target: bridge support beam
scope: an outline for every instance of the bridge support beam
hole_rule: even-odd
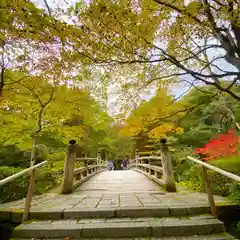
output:
[[[176,188],[173,171],[172,164],[172,160],[171,155],[168,149],[167,142],[167,140],[163,138],[163,139],[160,140],[161,146],[162,168],[163,166],[163,180],[166,191],[171,192],[176,192]]]
[[[69,142],[67,156],[65,163],[64,170],[64,177],[61,192],[63,194],[67,194],[72,192],[73,191],[74,173],[74,163],[76,160],[76,141],[74,140],[70,140]]]

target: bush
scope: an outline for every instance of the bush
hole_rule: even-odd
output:
[[[179,166],[180,165],[184,163],[185,161],[188,162],[190,161],[188,159],[187,161],[187,156],[191,155],[193,151],[193,149],[191,147],[183,146],[180,145],[180,148],[179,146],[175,147],[174,146],[171,148],[170,149],[172,155],[172,159],[173,167],[177,169]]]
[[[229,195],[230,199],[235,202],[240,202],[240,184],[235,181],[221,175],[214,173],[221,179],[213,179],[212,182],[215,186],[216,185],[215,189],[219,189],[219,191],[216,191],[216,195],[218,193],[221,195],[225,196]],[[233,156],[229,157],[212,161],[209,163],[220,168],[227,171],[237,175],[240,175],[240,160],[239,156]],[[217,184],[213,183],[217,181]]]
[[[60,152],[56,152],[48,155],[48,163],[40,170],[38,172],[36,180],[36,185],[35,194],[41,194],[46,192],[52,189],[57,187],[61,183],[63,175],[64,169],[64,162],[66,157],[66,153],[61,151]]]
[[[36,164],[48,159],[48,148],[47,146],[43,144],[40,144],[36,146],[36,155],[35,164]]]
[[[204,186],[201,174],[201,172],[200,168],[196,165],[188,162],[184,162],[178,169],[177,171],[178,177],[179,182],[184,186],[185,186],[199,192],[201,192],[204,190]]]
[[[222,169],[233,173],[237,175],[240,175],[240,158],[237,154],[236,156],[233,156],[216,160],[212,161],[209,162],[209,164],[216,166]]]
[[[37,170],[36,183],[34,190],[34,194],[36,195],[44,193],[50,190],[51,189],[56,187],[61,183],[63,174],[63,166],[61,169],[58,165],[58,167],[54,168],[53,164],[49,163],[46,165],[41,169]],[[18,178],[0,188],[0,202],[7,202],[17,200],[26,197],[28,186],[29,177],[27,175]],[[0,179],[2,179],[12,175],[24,169],[18,168],[17,168],[5,166],[4,167],[0,167]],[[60,165],[63,165],[62,161]]]
[[[26,197],[27,189],[28,185],[27,176],[23,176],[23,177],[18,178],[11,182],[5,185],[0,188],[0,202],[6,202],[15,200]],[[4,166],[2,167],[0,167],[0,179],[3,179],[16,173],[24,169],[19,168]]]
[[[174,170],[175,178],[181,185],[196,191],[204,192],[204,185],[201,171],[199,165],[196,164],[187,159],[187,156],[192,155],[193,148],[181,145],[176,148],[172,149],[173,166]],[[220,174],[213,171],[208,170],[209,177],[214,194],[224,196],[229,196],[230,199],[235,202],[240,202],[240,184]],[[213,165],[225,170],[233,173],[240,176],[240,158],[237,156],[232,156],[226,158],[210,161],[209,164]]]
[[[175,173],[176,177],[180,183],[182,185],[188,188],[190,188],[196,191],[203,192],[204,192],[204,185],[201,171],[198,165],[196,165],[193,163],[186,161],[185,161],[175,169]],[[229,196],[230,199],[235,202],[240,203],[240,184],[220,174],[213,171],[208,171],[209,177],[211,183],[212,189],[214,194],[222,196]]]
[[[240,231],[240,220],[237,224],[237,227],[236,229],[239,233]]]
[[[66,153],[61,151],[60,152],[56,152],[48,155],[48,162],[49,168],[54,168],[55,170],[62,171],[64,170],[64,164],[66,157]]]
[[[205,127],[201,125],[200,126],[191,128],[190,129],[189,131],[182,133],[177,135],[178,139],[178,144],[195,147],[200,147],[202,146],[212,137],[213,133],[210,129]]]
[[[26,168],[29,164],[29,158],[24,151],[21,150],[17,147],[13,145],[10,145],[6,146],[0,145],[0,166],[6,166],[17,167]]]
[[[63,174],[63,170],[59,170],[54,168],[49,169],[47,164],[47,166],[46,167],[39,171],[38,175],[37,173],[36,183],[36,187],[34,193],[36,195],[45,193],[50,190],[57,187],[60,183],[61,183]]]
[[[228,196],[230,193],[230,188],[233,183],[234,182],[230,179],[220,174],[213,171],[208,171],[208,174],[213,191],[214,194],[222,196]]]
[[[240,203],[240,183],[233,183],[230,187],[230,196],[229,196],[231,200],[237,203]],[[239,223],[239,232],[240,230],[240,221]]]

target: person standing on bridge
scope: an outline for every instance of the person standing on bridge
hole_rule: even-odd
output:
[[[116,170],[116,164],[114,160],[113,163],[113,170]]]
[[[114,166],[113,161],[109,160],[108,163],[108,170],[113,171],[114,170]]]
[[[123,160],[121,165],[123,170],[126,170],[127,168],[127,160],[125,159]]]

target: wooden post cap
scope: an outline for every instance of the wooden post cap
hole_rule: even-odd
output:
[[[69,141],[68,150],[69,153],[73,153],[76,152],[76,140],[73,139]]]
[[[72,145],[76,144],[76,140],[72,139],[70,141],[69,139],[69,144]]]
[[[161,138],[160,141],[161,144],[166,144],[167,143],[167,139],[165,138]]]

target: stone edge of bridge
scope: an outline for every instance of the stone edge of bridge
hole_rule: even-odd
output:
[[[165,207],[164,206],[140,207],[131,207],[109,208],[80,208],[48,209],[37,209],[30,211],[30,219],[49,220],[71,219],[84,218],[107,218],[130,217],[170,217],[185,216],[201,214],[210,214],[210,208],[208,205],[190,206],[178,206],[174,205]],[[23,210],[6,209],[0,209],[0,220],[7,221],[17,222],[21,222]],[[240,209],[239,205],[227,205],[223,205],[217,206],[218,211],[221,215],[229,211],[235,211],[236,209]]]

